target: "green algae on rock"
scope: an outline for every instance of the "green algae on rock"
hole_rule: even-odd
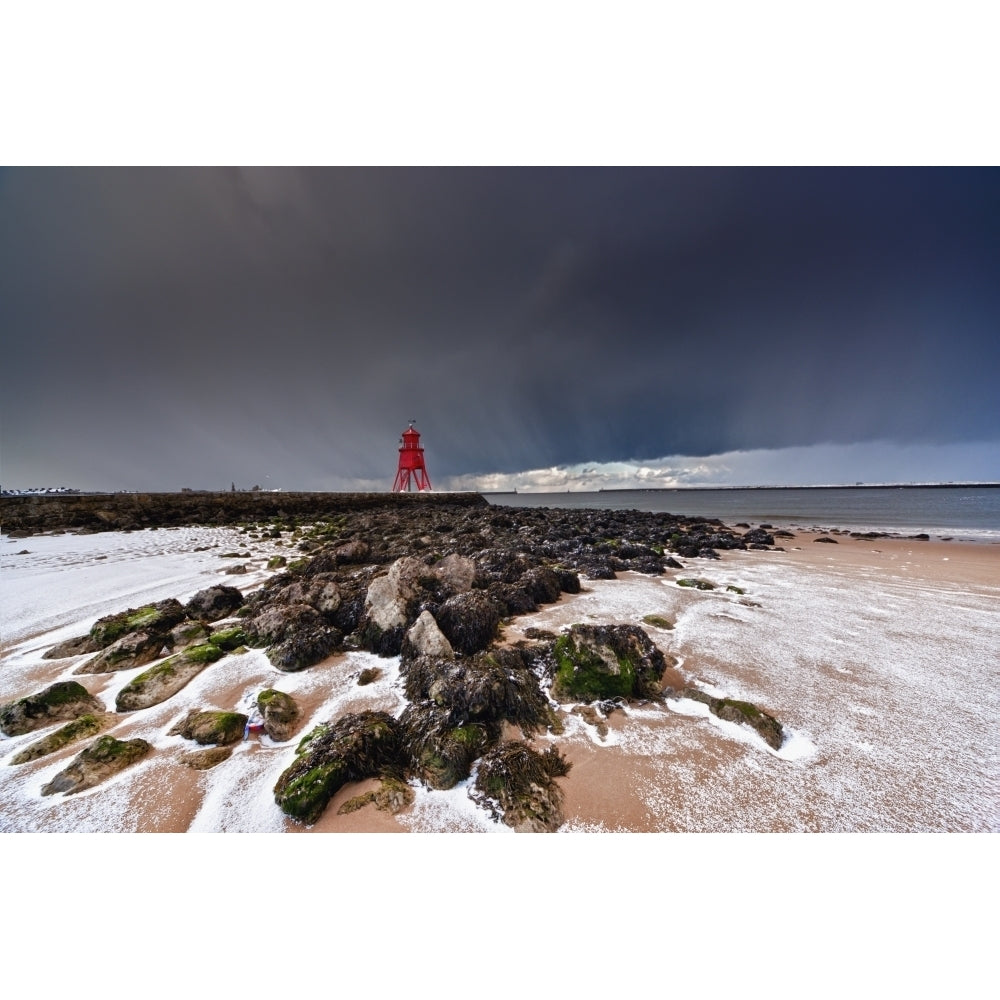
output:
[[[653,644],[644,630],[634,625],[598,625],[576,624],[565,634],[560,636],[553,645],[554,671],[551,693],[558,701],[599,701],[620,698],[657,698],[661,692],[661,681],[668,665],[663,653]]]
[[[182,652],[165,660],[139,675],[122,688],[116,699],[116,709],[123,712],[140,710],[160,703],[179,691],[207,666],[224,655],[220,648],[210,643],[190,647]]]
[[[48,726],[54,722],[74,719],[87,714],[104,713],[104,705],[94,697],[80,684],[74,681],[62,681],[54,684],[40,692],[12,702],[0,707],[0,731],[8,736],[17,736]]]
[[[168,735],[180,735],[202,745],[212,744],[227,745],[235,743],[242,738],[248,718],[245,714],[233,712],[193,709],[179,722],[170,729]]]
[[[733,699],[715,698],[696,688],[688,687],[682,692],[682,696],[706,704],[711,712],[721,719],[748,726],[758,733],[765,742],[775,750],[780,749],[784,739],[783,727],[774,717],[762,711],[751,703]]]
[[[73,794],[95,786],[144,757],[152,747],[143,739],[120,741],[110,736],[103,736],[77,756],[69,766],[55,775],[51,781],[42,787],[41,794],[46,796],[58,793]]]
[[[15,765],[27,763],[57,751],[70,744],[96,735],[109,724],[112,717],[111,713],[83,715],[43,738],[31,744],[12,758],[10,764]]]
[[[370,710],[345,716],[331,725],[317,727],[300,743],[298,759],[281,774],[274,788],[275,800],[284,813],[297,821],[311,825],[319,819],[330,800],[343,785],[366,778],[399,775],[404,764],[399,723],[388,713]]]
[[[89,634],[92,641],[100,648],[104,648],[124,635],[137,631],[166,631],[183,620],[185,616],[184,607],[175,598],[165,600],[100,618],[92,627]]]

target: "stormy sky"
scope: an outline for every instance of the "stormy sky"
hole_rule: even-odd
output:
[[[389,489],[395,474],[399,433],[415,419],[434,488],[579,489],[603,486],[1000,480],[1000,170],[948,168],[319,168],[301,169],[17,168],[0,171],[0,481],[5,489],[60,485],[97,490],[206,488]]]

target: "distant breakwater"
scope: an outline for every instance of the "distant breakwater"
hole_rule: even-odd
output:
[[[471,507],[488,506],[487,500],[478,493],[409,493],[225,492],[192,492],[177,493],[77,494],[7,496],[0,498],[0,528],[8,535],[27,535],[48,531],[111,531],[187,525],[221,525],[270,519],[300,517],[315,520],[361,510],[395,508],[406,510],[418,505]]]

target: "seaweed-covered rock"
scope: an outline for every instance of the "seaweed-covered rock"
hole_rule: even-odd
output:
[[[271,663],[281,671],[295,672],[316,664],[331,654],[338,646],[343,635],[309,604],[269,604],[245,624],[245,630],[251,641],[261,644],[270,643],[266,652]]]
[[[274,788],[275,800],[283,812],[299,822],[314,824],[338,790],[346,783],[399,772],[403,766],[402,743],[399,722],[385,712],[366,711],[345,716],[332,725],[321,726],[300,743],[298,759],[281,774]]]
[[[172,598],[100,618],[91,628],[89,635],[98,648],[105,648],[118,639],[127,634],[139,631],[162,634],[168,631],[185,617],[184,607],[176,599]]]
[[[491,732],[491,727],[474,721],[455,726],[448,709],[425,703],[408,706],[399,720],[404,733],[404,744],[413,769],[421,780],[431,788],[448,789],[469,777],[472,764],[496,738],[496,732]]]
[[[774,717],[762,711],[751,703],[733,699],[722,699],[716,698],[696,688],[688,687],[683,690],[682,696],[696,700],[708,706],[710,711],[721,719],[750,727],[770,746],[776,750],[780,749],[784,739],[783,727]]]
[[[562,589],[559,576],[550,567],[538,566],[527,571],[521,578],[519,582],[537,604],[544,604],[553,603],[559,599]]]
[[[499,745],[485,754],[480,762],[474,788],[470,794],[473,799],[518,832],[553,832],[564,822],[562,811],[563,793],[554,779],[568,774],[571,766],[554,746],[540,754],[522,741],[513,741]]]
[[[27,763],[57,751],[70,744],[96,735],[108,725],[113,716],[109,713],[83,715],[50,734],[31,744],[12,758],[10,764],[15,765]]]
[[[80,684],[73,681],[56,682],[42,691],[5,705],[0,710],[0,731],[8,736],[21,735],[47,726],[55,722],[74,719],[87,714],[104,713],[104,705]]]
[[[192,618],[207,622],[216,621],[234,614],[245,602],[241,591],[234,587],[226,585],[216,585],[197,592],[190,600],[185,609],[188,616]]]
[[[238,742],[243,736],[248,717],[241,713],[193,709],[179,722],[171,728],[168,735],[178,735],[202,745],[212,744],[225,746]]]
[[[436,617],[439,628],[456,651],[465,654],[475,653],[488,647],[495,637],[500,619],[496,606],[487,593],[479,589],[449,597],[441,606]]]
[[[662,653],[652,642],[644,630],[634,625],[599,625],[577,624],[555,641],[553,648],[553,671],[552,696],[561,701],[590,701],[620,698],[657,698],[661,690],[661,680],[669,664]]]
[[[519,726],[526,732],[534,732],[545,727],[549,717],[548,704],[540,688],[538,679],[529,666],[529,656],[523,649],[499,648],[473,656],[453,661],[424,657],[401,664],[405,694],[414,703],[427,702],[447,713],[447,726],[462,726],[469,722],[481,722],[499,727],[500,722],[508,721]]]
[[[291,737],[300,714],[298,706],[292,697],[286,693],[270,688],[258,694],[257,703],[263,718],[264,730],[271,739],[277,742],[284,742]]]
[[[134,678],[118,692],[115,708],[120,712],[140,710],[165,701],[180,690],[211,663],[223,656],[223,651],[210,642],[189,647],[182,652],[165,660]]]
[[[73,794],[95,786],[144,757],[152,747],[143,739],[120,741],[110,736],[102,736],[92,745],[80,753],[68,767],[56,774],[52,780],[41,788],[41,794],[45,796],[58,793]]]

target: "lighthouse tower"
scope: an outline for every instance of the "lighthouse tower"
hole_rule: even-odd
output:
[[[411,488],[411,478],[418,491],[431,490],[432,488],[427,473],[424,460],[424,449],[419,445],[420,435],[413,427],[414,421],[410,421],[409,427],[402,435],[397,474],[392,488],[392,492],[408,492]]]

